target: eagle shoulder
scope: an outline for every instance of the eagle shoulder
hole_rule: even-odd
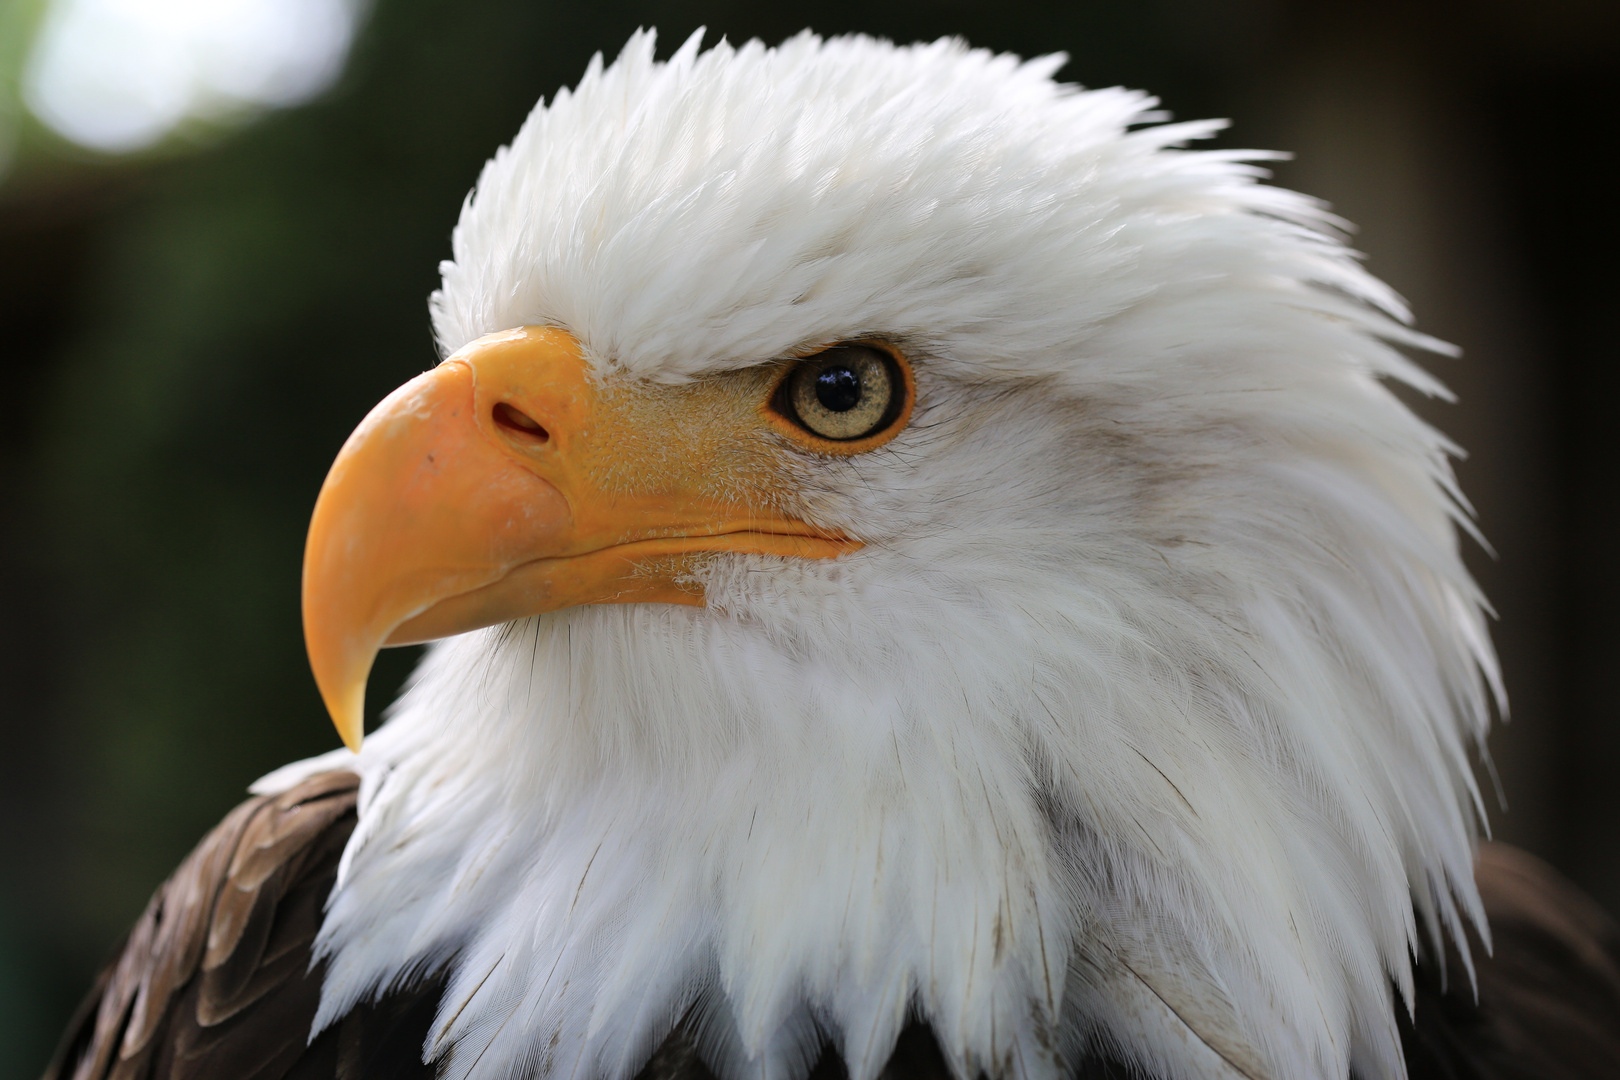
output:
[[[1415,1015],[1409,1025],[1403,1010],[1398,1010],[1410,1080],[1611,1080],[1620,1075],[1620,929],[1592,899],[1535,856],[1502,843],[1483,844],[1476,866],[1476,879],[1493,935],[1491,954],[1476,945],[1477,1001],[1460,957],[1448,948],[1445,965],[1425,964],[1419,966]]]
[[[338,770],[314,776],[282,794],[248,799],[210,832],[154,895],[119,952],[98,978],[67,1031],[44,1080],[202,1080],[227,1076],[247,1080],[358,1080],[368,1077],[432,1076],[420,1052],[442,986],[433,979],[356,1009],[312,1042],[307,1038],[319,1001],[324,965],[311,966],[312,949],[345,844],[355,825],[358,777]]]

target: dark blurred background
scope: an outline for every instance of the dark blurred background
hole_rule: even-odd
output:
[[[1610,0],[1443,0],[1326,4],[1284,0],[934,0],[791,3],[509,0],[312,0],[0,0],[0,719],[0,1080],[35,1076],[86,983],[160,880],[256,777],[282,762],[337,746],[302,658],[297,584],[305,520],[328,463],[352,425],[389,389],[435,361],[424,306],[461,200],[487,155],[511,136],[536,99],[576,80],[593,51],[613,54],[637,25],[657,25],[665,55],[694,28],[772,43],[807,25],[824,33],[862,31],[904,41],[956,34],[997,51],[1069,53],[1068,80],[1150,88],[1179,118],[1234,117],[1223,143],[1294,151],[1278,181],[1323,198],[1356,224],[1372,269],[1414,303],[1422,329],[1462,345],[1464,359],[1431,361],[1461,404],[1422,408],[1470,451],[1459,472],[1497,555],[1468,553],[1502,619],[1495,630],[1513,702],[1511,723],[1492,738],[1508,808],[1491,812],[1496,834],[1533,849],[1620,911],[1620,734],[1613,703],[1620,664],[1620,561],[1612,556],[1620,466],[1615,325],[1620,308],[1612,153],[1620,66],[1620,5]],[[177,50],[189,9],[214,11],[195,57]],[[392,653],[373,682],[375,702],[402,678],[412,656]],[[272,8],[299,17],[278,29],[261,21]],[[217,24],[235,11],[247,30]]]

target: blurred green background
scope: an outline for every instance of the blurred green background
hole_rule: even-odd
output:
[[[1620,669],[1620,561],[1613,558],[1620,462],[1614,313],[1620,309],[1612,154],[1620,63],[1620,6],[1608,0],[1311,4],[1294,0],[1076,0],[1052,6],[1008,0],[727,3],[519,0],[379,0],[365,11],[329,2],[356,30],[351,49],[329,35],[332,70],[277,102],[207,101],[129,145],[88,149],[42,88],[44,34],[90,34],[111,24],[67,19],[68,0],[0,0],[0,624],[0,1080],[36,1076],[77,997],[158,882],[256,777],[282,762],[337,746],[303,662],[297,577],[305,522],[325,469],[349,429],[380,396],[435,361],[424,306],[461,200],[483,160],[513,133],[536,99],[576,79],[595,50],[612,55],[636,26],[657,25],[665,54],[694,29],[774,42],[804,27],[912,40],[956,33],[993,50],[1069,53],[1068,80],[1148,87],[1179,117],[1233,116],[1225,142],[1295,151],[1277,174],[1358,222],[1371,267],[1414,302],[1422,328],[1463,345],[1465,359],[1435,364],[1463,402],[1425,410],[1471,451],[1462,480],[1500,557],[1469,553],[1502,618],[1497,634],[1513,699],[1513,722],[1492,740],[1510,810],[1493,814],[1498,834],[1535,849],[1620,910],[1620,794],[1614,684]],[[373,683],[375,702],[402,679],[412,655],[391,652]]]

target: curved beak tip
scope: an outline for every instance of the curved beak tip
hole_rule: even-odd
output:
[[[340,737],[349,750],[356,753],[360,752],[364,737],[363,716],[364,682],[355,691],[341,695],[340,701],[327,700],[329,713]]]

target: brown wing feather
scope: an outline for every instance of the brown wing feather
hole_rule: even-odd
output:
[[[1504,844],[1486,844],[1481,851],[1475,872],[1492,930],[1494,948],[1489,956],[1476,944],[1477,1003],[1458,955],[1448,952],[1443,979],[1439,965],[1420,966],[1415,1016],[1403,1033],[1411,1080],[1613,1080],[1620,1077],[1620,931],[1596,903],[1539,859]]]
[[[241,805],[207,836],[155,894],[115,961],[103,972],[70,1028],[44,1080],[363,1080],[370,1077],[430,1077],[419,1056],[443,984],[435,978],[355,1010],[311,1044],[307,1036],[318,1004],[323,969],[310,967],[312,948],[344,846],[354,827],[358,779],[348,772],[317,775],[280,796],[254,798]]]

